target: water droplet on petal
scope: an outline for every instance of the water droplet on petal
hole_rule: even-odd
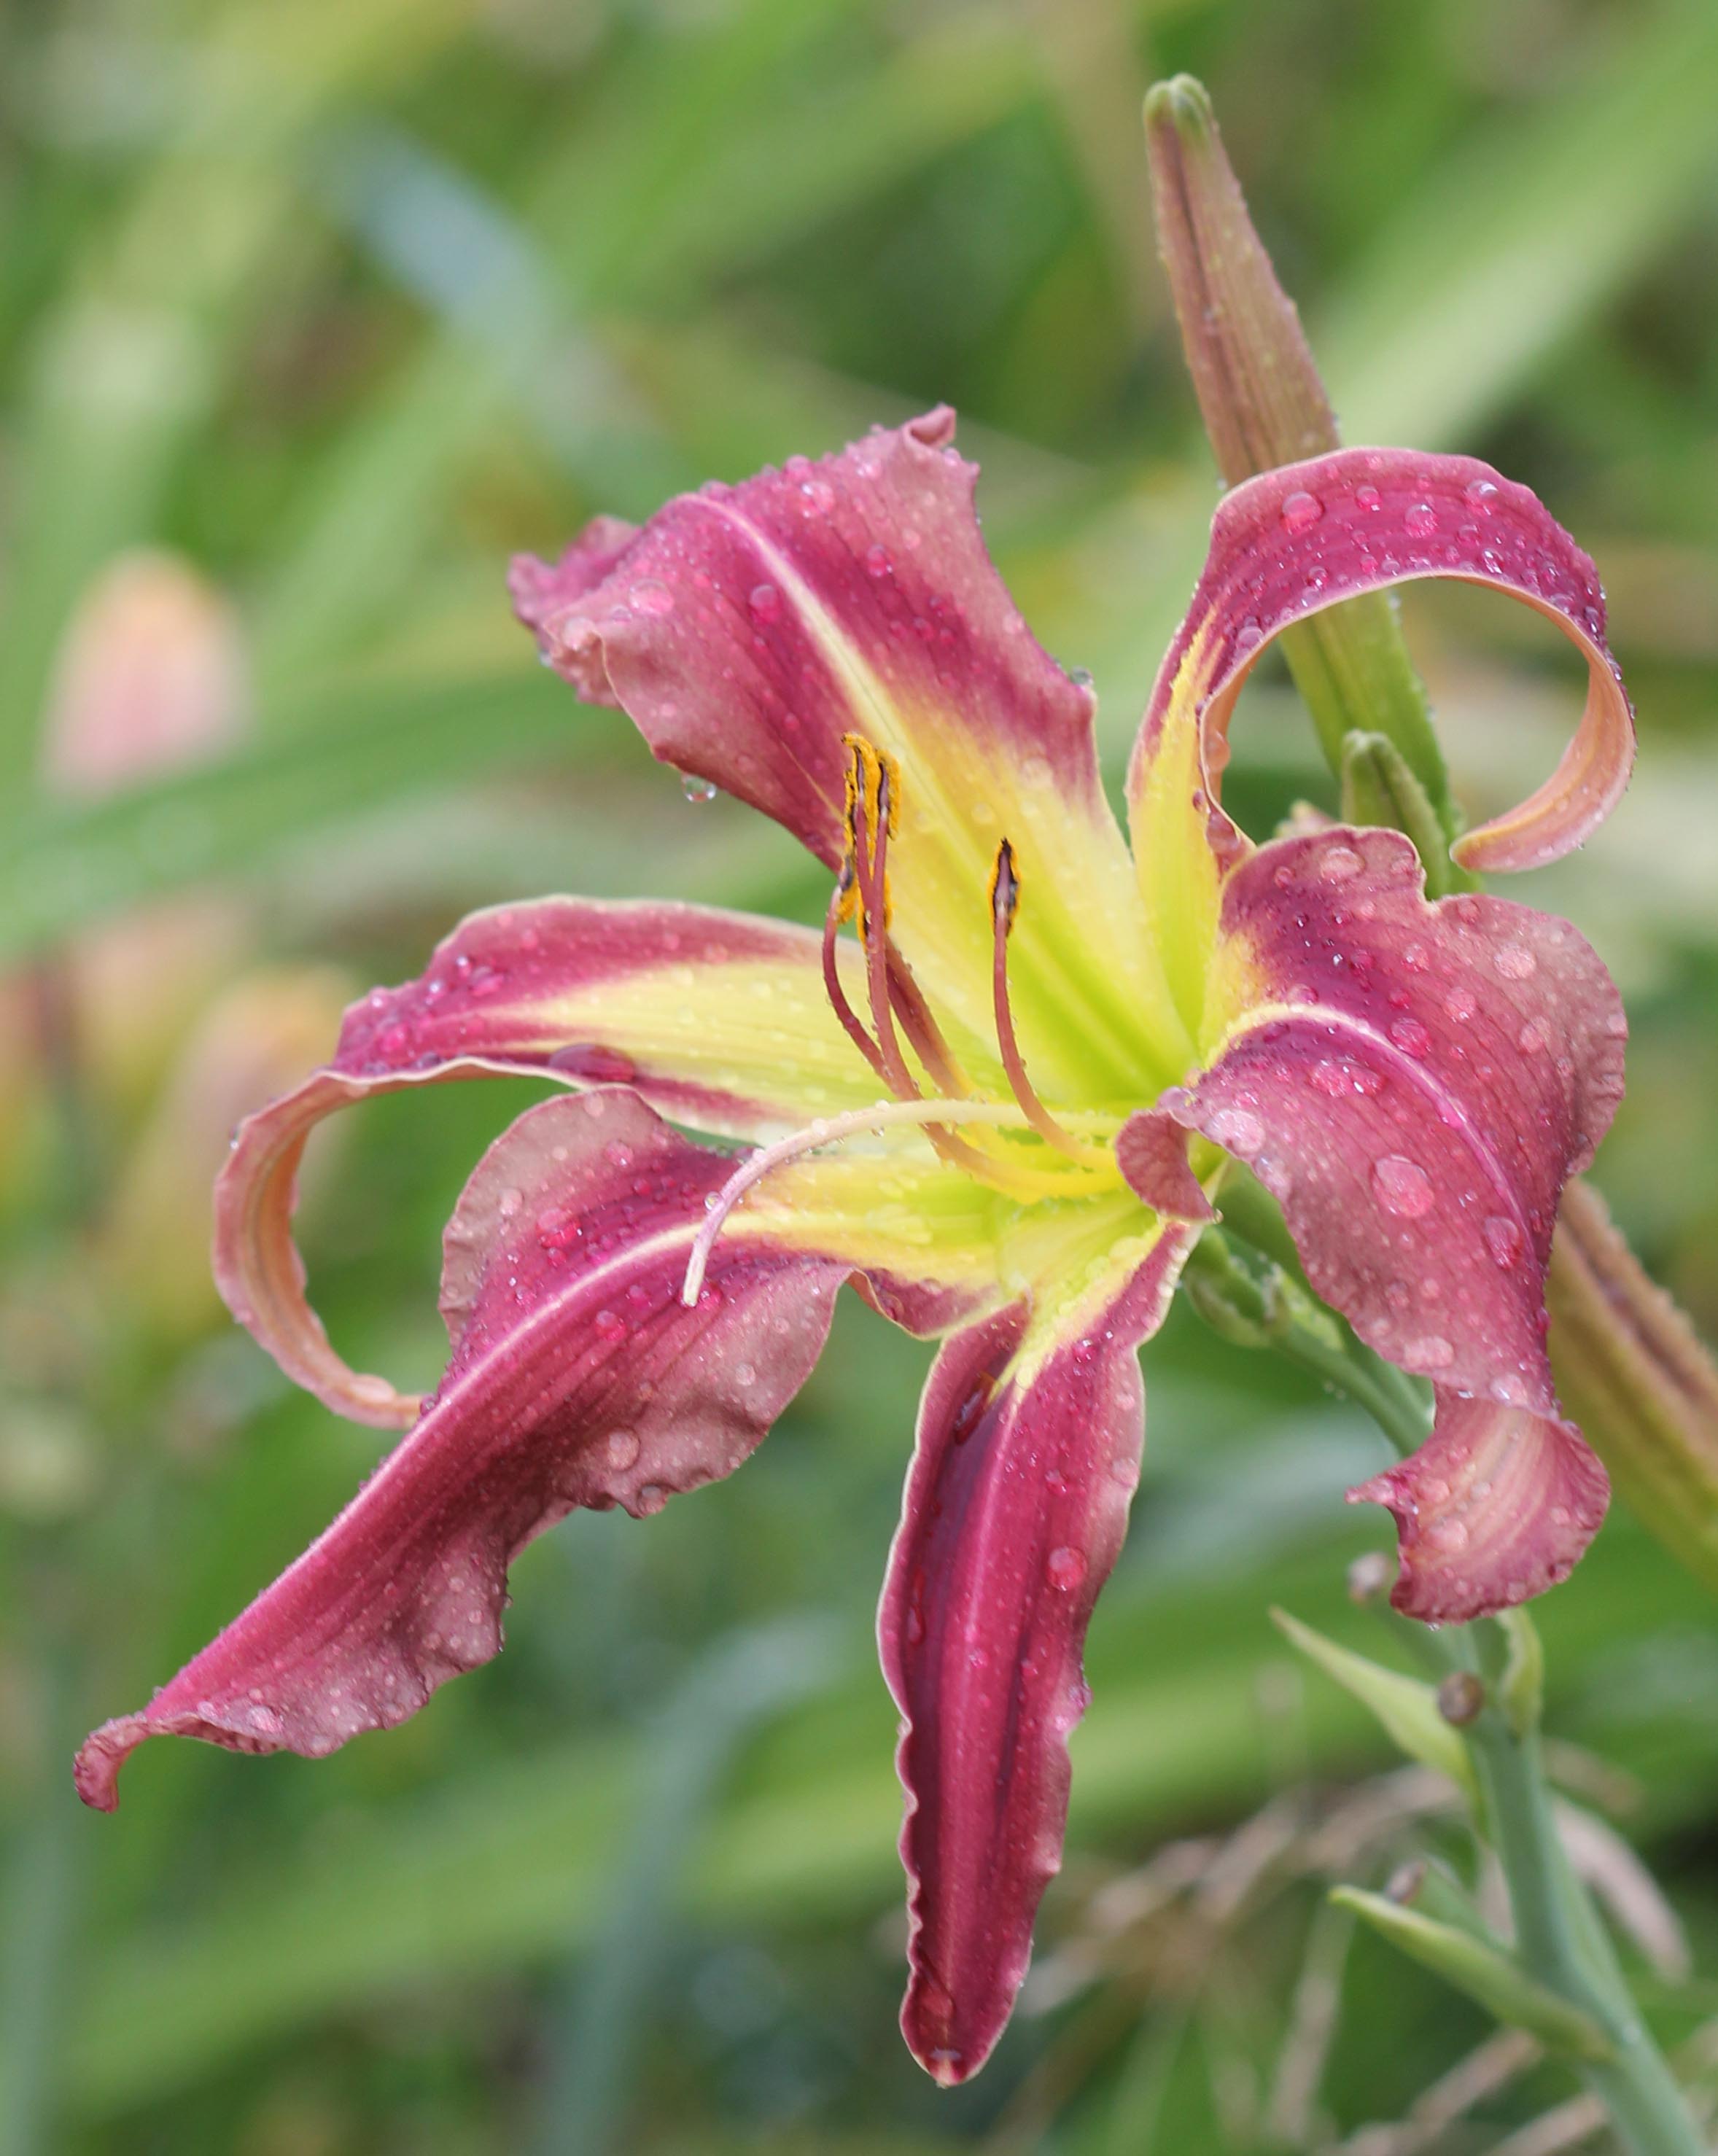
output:
[[[1525,943],[1512,941],[1499,945],[1492,953],[1492,963],[1495,970],[1506,979],[1525,980],[1536,972],[1538,962],[1535,953]]]
[[[1421,1218],[1433,1207],[1434,1192],[1428,1175],[1417,1163],[1402,1155],[1386,1155],[1374,1162],[1371,1174],[1371,1187],[1377,1201],[1388,1211],[1408,1219]]]
[[[632,587],[630,594],[631,604],[640,612],[653,616],[664,616],[672,612],[676,603],[673,594],[666,585],[656,579],[645,579]]]
[[[1417,1337],[1408,1342],[1403,1348],[1401,1359],[1403,1367],[1416,1373],[1427,1373],[1448,1367],[1453,1358],[1453,1350],[1448,1340],[1439,1335],[1433,1334]]]
[[[1403,1017],[1392,1021],[1388,1029],[1390,1040],[1405,1053],[1417,1059],[1424,1057],[1430,1050],[1431,1035],[1423,1024],[1412,1017]]]
[[[605,1452],[609,1466],[615,1470],[624,1470],[635,1464],[640,1451],[640,1441],[635,1431],[622,1429],[612,1432],[606,1440]]]
[[[773,623],[780,617],[782,605],[780,592],[774,583],[764,582],[754,586],[748,595],[748,606],[754,619],[764,624]]]
[[[714,798],[718,790],[714,782],[690,773],[682,773],[682,790],[687,801],[695,803],[704,803]]]
[[[1523,1245],[1523,1237],[1519,1225],[1507,1216],[1494,1215],[1486,1218],[1482,1225],[1482,1235],[1489,1255],[1499,1266],[1506,1269],[1513,1266],[1520,1257]]]
[[[1324,848],[1319,857],[1319,875],[1326,881],[1334,883],[1348,880],[1362,871],[1364,865],[1362,856],[1351,847],[1338,844]]]
[[[1213,1141],[1228,1151],[1243,1158],[1256,1155],[1266,1142],[1267,1131],[1258,1116],[1245,1108],[1230,1107],[1219,1110],[1212,1117],[1208,1133]]]
[[[1418,539],[1428,538],[1435,534],[1438,527],[1438,514],[1429,503],[1419,502],[1411,506],[1404,515],[1404,528],[1410,536]]]
[[[1480,514],[1493,514],[1493,506],[1499,490],[1495,484],[1487,480],[1477,479],[1468,483],[1463,490],[1465,500]]]
[[[1062,1592],[1070,1592],[1079,1586],[1087,1575],[1088,1560],[1081,1551],[1071,1546],[1062,1546],[1051,1550],[1046,1563],[1046,1578],[1052,1588]]]
[[[1315,495],[1304,490],[1297,490],[1285,497],[1280,510],[1281,521],[1290,533],[1298,533],[1309,528],[1320,520],[1324,513],[1323,503]]]

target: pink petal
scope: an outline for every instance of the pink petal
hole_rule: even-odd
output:
[[[1216,1216],[1188,1160],[1188,1131],[1164,1110],[1153,1108],[1136,1111],[1124,1125],[1114,1143],[1118,1163],[1126,1183],[1143,1201],[1165,1217],[1187,1222],[1209,1222]]]
[[[1525,1601],[1565,1578],[1596,1533],[1606,1512],[1609,1488],[1604,1470],[1573,1424],[1553,1417],[1439,1390],[1433,1435],[1409,1458],[1350,1491],[1350,1501],[1382,1503],[1395,1517],[1400,1537],[1401,1570],[1391,1601],[1405,1614],[1430,1623],[1466,1621]]]
[[[1624,1020],[1615,988],[1592,948],[1567,925],[1494,896],[1457,896],[1428,905],[1413,846],[1397,832],[1340,829],[1273,842],[1246,862],[1225,886],[1216,983],[1236,1016],[1210,1069],[1163,1106],[1241,1158],[1280,1199],[1312,1284],[1380,1353],[1444,1385],[1548,1414],[1556,1409],[1544,1348],[1544,1279],[1563,1181],[1589,1160],[1622,1092]]]
[[[325,1116],[370,1095],[454,1079],[537,1073],[572,1083],[626,1081],[666,1113],[723,1135],[748,1136],[872,1101],[877,1085],[830,1009],[821,979],[820,940],[812,932],[739,914],[674,904],[609,904],[565,897],[474,914],[440,946],[424,976],[394,990],[377,989],[347,1010],[332,1064],[244,1124],[216,1189],[215,1274],[228,1305],[293,1377],[337,1412],[384,1427],[409,1424],[419,1404],[379,1377],[354,1373],[334,1352],[304,1296],[304,1271],[290,1232],[298,1166],[310,1131]]]
[[[1185,621],[1165,660],[1135,749],[1129,798],[1137,798],[1188,666],[1194,670],[1201,706],[1206,794],[1216,801],[1231,714],[1242,683],[1264,645],[1283,628],[1351,596],[1419,578],[1447,578],[1487,585],[1521,599],[1557,624],[1587,659],[1590,686],[1582,722],[1555,773],[1525,803],[1463,838],[1452,851],[1474,870],[1526,869],[1557,858],[1580,844],[1615,806],[1626,784],[1633,755],[1633,713],[1605,641],[1604,599],[1592,562],[1531,493],[1475,459],[1397,449],[1345,449],[1259,475],[1228,491],[1216,513],[1206,568]],[[1220,818],[1219,850],[1236,850],[1234,828]]]
[[[455,1347],[442,1386],[413,1430],[321,1538],[143,1709],[96,1731],[79,1756],[77,1784],[86,1802],[111,1810],[118,1766],[139,1742],[158,1732],[195,1736],[234,1750],[325,1754],[363,1730],[393,1726],[416,1711],[440,1684],[498,1652],[508,1563],[531,1539],[577,1506],[654,1513],[670,1495],[727,1475],[748,1455],[808,1375],[825,1337],[846,1261],[739,1231],[718,1242],[698,1306],[687,1311],[678,1300],[691,1240],[733,1163],[678,1136],[625,1090],[547,1101],[520,1118],[477,1168],[450,1227],[444,1303]]]
[[[619,518],[599,515],[568,545],[557,562],[550,564],[527,555],[516,556],[509,567],[508,583],[517,619],[533,631],[539,631],[546,620],[604,582],[638,535],[638,527]]]
[[[625,1082],[674,1119],[718,1135],[749,1138],[876,1099],[878,1085],[831,1009],[822,976],[821,939],[816,932],[757,916],[682,903],[555,898],[474,913],[440,945],[423,976],[393,990],[376,990],[348,1012],[332,1067],[353,1078],[423,1073],[461,1058],[595,1082]],[[863,1002],[862,965],[856,950],[843,943],[837,952],[851,1001]]]
[[[893,937],[959,1054],[992,1055],[990,871],[1006,839],[1022,886],[1009,957],[1021,1045],[1036,1083],[1069,1101],[1106,1097],[1132,1075],[1184,1068],[1186,1044],[1144,927],[1132,864],[1100,781],[1093,738],[1093,697],[1033,640],[986,552],[973,504],[977,471],[951,447],[954,415],[944,408],[816,463],[800,458],[733,487],[713,485],[667,503],[592,585],[593,563],[611,559],[612,534],[581,541],[559,572],[525,562],[514,573],[544,653],[587,700],[624,707],[658,757],[721,787],[785,824],[833,871],[844,854],[850,735],[863,736],[889,761],[896,835],[887,854]]]
[[[912,1976],[902,2018],[908,2046],[935,2078],[951,2085],[978,2071],[1005,2025],[1028,1963],[1033,1918],[1045,1886],[1059,1867],[1070,1777],[1066,1739],[1087,1704],[1080,1656],[1092,1607],[1123,1542],[1144,1425],[1137,1345],[1160,1322],[1190,1238],[1172,1229],[1108,1303],[1086,1310],[1047,1341],[1020,1305],[959,1333],[941,1349],[923,1396],[914,1456],[878,1618],[882,1666],[903,1718],[898,1764],[908,1800],[901,1848],[910,1884]]]
[[[852,669],[864,668],[890,698],[921,712],[927,727],[969,732],[995,752],[1042,758],[1061,792],[1092,798],[1100,791],[1089,727],[1093,699],[1049,660],[1028,634],[985,551],[971,501],[978,471],[950,448],[955,417],[945,406],[815,463],[800,457],[733,487],[716,484],[667,503],[626,547],[616,547],[625,528],[605,518],[580,537],[554,570],[524,557],[513,568],[516,602],[549,657],[588,701],[621,706],[661,758],[712,782],[784,823],[833,870],[842,857],[847,732],[874,732],[876,720]]]

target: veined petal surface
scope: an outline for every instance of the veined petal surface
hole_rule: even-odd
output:
[[[914,2055],[942,2082],[959,2082],[981,2066],[1006,2023],[1029,1961],[1032,1922],[1046,1884],[1060,1866],[1069,1779],[1067,1738],[1087,1704],[1080,1656],[1093,1604],[1122,1545],[1144,1430],[1137,1346],[1160,1322],[1192,1235],[1120,1197],[1090,1205],[1056,1259],[1049,1240],[1037,1250],[1038,1291],[955,1334],[941,1349],[922,1402],[914,1457],[878,1617],[882,1666],[903,1718],[898,1763],[908,1802],[901,1848],[910,1884],[912,1974],[902,2025]]]
[[[420,978],[393,990],[377,990],[347,1013],[332,1067],[356,1078],[419,1071],[472,1056],[579,1080],[630,1084],[663,1114],[713,1134],[757,1141],[876,1099],[877,1082],[831,1010],[822,978],[820,938],[814,932],[764,917],[692,905],[558,897],[477,912],[445,940]],[[863,999],[858,950],[842,944],[837,955],[850,999]]]
[[[227,1304],[296,1378],[338,1412],[383,1426],[409,1424],[419,1404],[380,1378],[354,1373],[334,1353],[303,1295],[303,1270],[290,1233],[298,1163],[311,1128],[326,1116],[373,1094],[456,1078],[538,1074],[570,1084],[627,1082],[662,1112],[718,1135],[761,1139],[875,1100],[879,1085],[831,1009],[822,979],[820,941],[814,933],[754,916],[685,905],[620,903],[560,897],[476,913],[441,944],[423,976],[395,989],[377,989],[347,1010],[332,1064],[244,1124],[216,1192],[215,1272]],[[853,996],[860,996],[856,948],[837,952]]]
[[[1388,1507],[1397,1524],[1402,1567],[1391,1599],[1402,1613],[1429,1623],[1464,1622],[1518,1604],[1566,1578],[1602,1522],[1609,1497],[1606,1471],[1575,1425],[1558,1417],[1438,1389],[1434,1432],[1412,1455],[1350,1491],[1350,1501],[1376,1502]]]
[[[934,1329],[981,1314],[996,1298],[989,1206],[969,1180],[933,1163],[895,1203],[913,1239],[893,1242],[890,1212],[875,1203],[876,1163],[843,1160],[799,1163],[734,1214],[712,1255],[702,1296],[690,1310],[679,1299],[689,1247],[732,1162],[677,1135],[625,1089],[600,1089],[527,1111],[478,1168],[449,1227],[443,1301],[454,1350],[443,1383],[410,1433],[320,1540],[143,1709],[97,1730],[80,1754],[77,1784],[87,1803],[111,1810],[119,1766],[140,1742],[157,1732],[194,1736],[239,1751],[326,1753],[364,1729],[391,1727],[418,1710],[440,1683],[498,1652],[508,1563],[526,1543],[575,1507],[622,1507],[639,1516],[739,1465],[805,1380],[822,1347],[837,1286],[862,1262],[873,1296],[898,1322]]]
[[[1162,1106],[1247,1164],[1280,1201],[1313,1286],[1382,1355],[1448,1388],[1550,1415],[1557,1411],[1545,1352],[1544,1277],[1563,1181],[1588,1163],[1621,1095],[1626,1024],[1614,984],[1590,947],[1567,925],[1509,901],[1465,894],[1427,903],[1413,845],[1394,831],[1340,828],[1273,842],[1252,855],[1227,882],[1208,1004],[1216,1032],[1204,1073]]]
[[[1117,1096],[1146,1071],[1172,1076],[1185,1043],[1142,923],[1127,852],[1101,786],[1093,737],[1093,698],[1036,644],[985,552],[972,503],[976,470],[950,446],[954,418],[945,408],[815,464],[800,459],[733,487],[715,485],[671,502],[616,553],[614,527],[577,542],[559,571],[527,562],[516,568],[516,590],[548,657],[586,699],[625,708],[658,756],[736,794],[784,823],[835,871],[846,849],[846,736],[861,734],[892,762],[898,781],[888,872],[898,942],[933,1005],[988,1040],[992,927],[989,880],[1003,838],[1012,845],[1022,894],[1010,957],[1017,1022],[1028,1059],[1056,1097],[1073,1101]]]
[[[1159,934],[1196,951],[1215,917],[1220,873],[1245,850],[1245,843],[1218,805],[1229,721],[1242,682],[1262,650],[1283,629],[1354,595],[1422,578],[1453,578],[1488,586],[1522,600],[1556,624],[1587,659],[1590,685],[1582,721],[1556,772],[1528,801],[1457,842],[1455,856],[1474,870],[1525,869],[1554,860],[1581,843],[1616,803],[1627,782],[1633,752],[1633,714],[1604,638],[1604,599],[1592,562],[1530,491],[1476,459],[1395,449],[1345,449],[1263,474],[1231,490],[1216,510],[1205,572],[1160,672],[1134,750],[1128,787],[1134,847],[1147,902]],[[1197,1002],[1197,960],[1190,956],[1175,978],[1185,1014]]]

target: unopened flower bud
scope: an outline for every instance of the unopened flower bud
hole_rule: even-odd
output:
[[[242,739],[249,724],[248,668],[237,615],[230,603],[188,563],[163,552],[124,557],[94,581],[74,615],[61,646],[45,717],[40,757],[45,787],[68,799],[94,800],[219,755]],[[133,1111],[154,1083],[194,1014],[238,963],[249,936],[243,910],[228,895],[197,892],[162,901],[90,929],[63,954],[77,1059],[92,1090],[111,1108]]]
[[[1613,1224],[1602,1199],[1589,1183],[1576,1179],[1562,1193],[1547,1286],[1551,1366],[1562,1399],[1604,1463],[1623,1500],[1654,1535],[1698,1577],[1718,1588],[1718,1368],[1674,1301],[1649,1279]]]
[[[1465,1727],[1476,1720],[1485,1707],[1487,1694],[1483,1681],[1472,1671],[1453,1671],[1443,1679],[1437,1688],[1437,1708],[1444,1720],[1454,1727]]]
[[[1293,302],[1282,288],[1255,229],[1223,146],[1208,95],[1196,79],[1184,74],[1155,85],[1145,99],[1146,138],[1161,253],[1168,273],[1190,372],[1222,477],[1231,485],[1258,471],[1332,450],[1340,445],[1336,423]]]
[[[1217,464],[1227,484],[1340,447],[1335,419],[1294,304],[1278,280],[1225,151],[1207,93],[1191,75],[1157,84],[1145,99],[1145,131],[1160,248],[1171,286],[1187,364]],[[1422,687],[1410,660],[1389,597],[1376,594],[1353,599],[1284,633],[1281,646],[1333,772],[1342,777],[1345,740],[1357,730],[1384,734],[1394,746],[1432,810],[1427,831],[1410,830],[1421,849],[1434,896],[1469,882],[1448,859],[1448,841],[1461,828]]]
[[[188,563],[166,553],[146,552],[123,557],[94,582],[73,617],[61,648],[42,734],[42,777],[51,790],[69,797],[96,798],[216,754],[243,734],[248,704],[246,665],[236,616],[229,603]]]

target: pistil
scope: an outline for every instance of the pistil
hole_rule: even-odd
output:
[[[940,1111],[971,1103],[975,1089],[954,1056],[889,933],[888,851],[899,795],[899,773],[891,759],[856,732],[843,737],[849,756],[846,788],[846,853],[826,916],[822,948],[823,978],[834,1013],[874,1073],[895,1094],[897,1103],[919,1110],[913,1117],[941,1158],[990,1186],[1023,1201],[1068,1195],[1079,1181],[1061,1168],[1048,1172],[1009,1152],[970,1144],[949,1126],[965,1121],[1033,1132],[1084,1171],[1114,1178],[1114,1162],[1103,1149],[1080,1146],[1045,1108],[1026,1077],[1009,1012],[1004,947],[1019,886],[1006,842],[1006,897],[1002,899],[1002,855],[991,886],[992,914],[998,918],[998,1039],[1017,1106],[998,1115],[965,1116]],[[840,926],[852,921],[866,966],[870,1028],[854,1008],[840,981],[836,940]],[[942,1098],[928,1101],[902,1048],[903,1033]]]
[[[1019,901],[1020,886],[1011,844],[1005,836],[1000,844],[991,879],[990,898],[993,924],[993,1005],[1000,1056],[1011,1087],[1029,1126],[1060,1152],[1084,1166],[1092,1163],[1092,1151],[1072,1137],[1046,1108],[1026,1074],[1014,1027],[1008,982],[1007,946]]]
[[[851,844],[826,910],[822,942],[822,971],[826,993],[836,1015],[880,1081],[888,1082],[883,1058],[877,1045],[848,999],[840,978],[836,957],[836,935],[841,924],[854,911],[856,865]]]

